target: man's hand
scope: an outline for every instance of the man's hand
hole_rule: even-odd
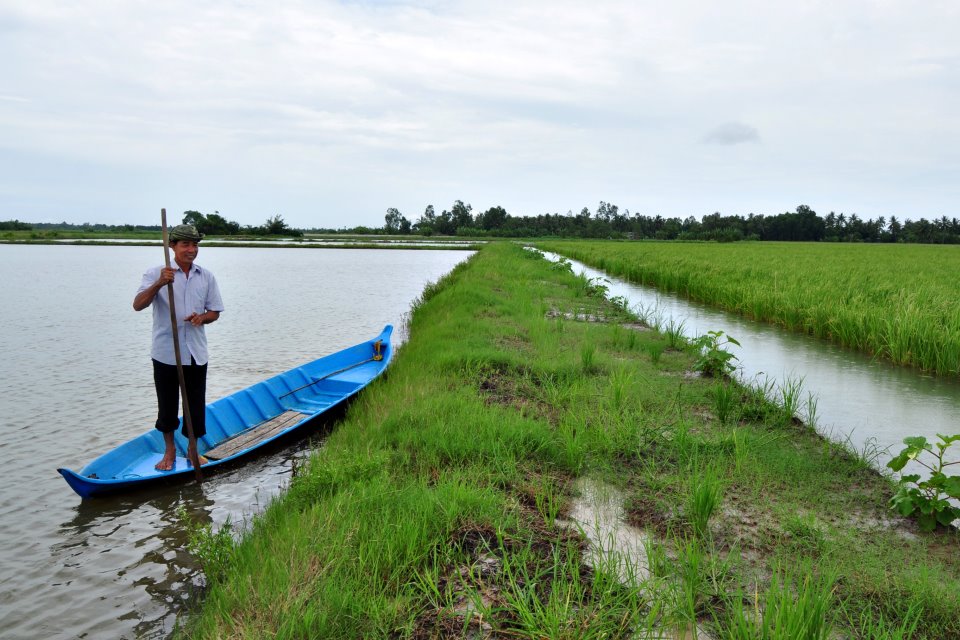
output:
[[[174,276],[176,270],[170,267],[162,267],[160,275],[157,281],[158,288],[165,286],[170,283],[174,282]]]
[[[219,312],[213,311],[208,311],[201,314],[193,313],[186,317],[185,321],[190,323],[195,326],[198,326],[211,323],[215,321],[219,318]]]

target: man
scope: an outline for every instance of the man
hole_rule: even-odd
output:
[[[166,451],[155,469],[165,472],[174,468],[176,456],[174,433],[179,423],[179,384],[173,340],[167,284],[172,282],[181,356],[193,431],[197,440],[205,434],[205,394],[208,357],[204,326],[217,320],[224,308],[214,274],[194,263],[202,236],[193,225],[175,226],[169,234],[169,243],[174,255],[175,267],[154,267],[146,271],[132,306],[137,312],[153,305],[153,335],[151,352],[158,405],[157,429],[163,433]],[[194,452],[191,448],[187,453],[188,464]],[[182,433],[187,436],[186,424]],[[201,465],[208,461],[201,457]]]

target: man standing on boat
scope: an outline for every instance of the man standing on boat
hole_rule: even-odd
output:
[[[219,289],[213,273],[194,263],[202,236],[194,226],[185,224],[174,227],[168,234],[176,268],[159,266],[146,270],[132,306],[137,312],[153,305],[153,334],[151,354],[158,405],[157,429],[163,433],[165,444],[165,454],[156,466],[157,470],[165,471],[173,469],[176,455],[174,433],[179,423],[179,380],[174,349],[167,284],[172,282],[182,363],[194,435],[198,439],[205,434],[205,397],[208,356],[204,326],[217,320],[224,309]],[[187,461],[191,459],[193,451],[187,451]],[[201,465],[207,461],[201,457]],[[187,435],[185,424],[183,434]]]

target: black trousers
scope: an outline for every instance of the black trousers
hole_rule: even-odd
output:
[[[179,404],[180,393],[178,373],[176,365],[169,365],[153,360],[153,371],[158,403],[158,415],[155,427],[162,432],[167,433],[175,431],[180,422],[179,417]],[[191,364],[183,366],[184,377],[190,411],[192,425],[195,437],[199,438],[205,435],[205,397],[207,365],[197,365],[191,357]],[[182,431],[184,438],[188,436],[185,422]]]

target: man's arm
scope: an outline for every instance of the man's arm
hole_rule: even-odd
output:
[[[151,305],[154,299],[161,289],[169,283],[173,282],[175,269],[165,267],[161,270],[159,278],[154,283],[147,287],[140,290],[136,295],[133,302],[133,307],[135,311],[140,311]]]

